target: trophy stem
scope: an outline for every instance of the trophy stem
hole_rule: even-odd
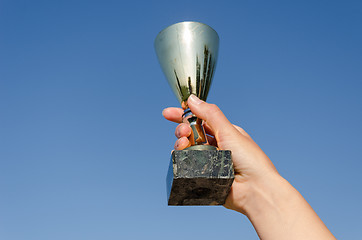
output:
[[[183,122],[186,123],[190,124],[190,126],[192,130],[189,139],[191,146],[204,145],[206,145],[208,143],[204,129],[202,125],[202,120],[198,118],[193,114],[189,108],[185,109],[187,110],[184,110],[183,118]]]

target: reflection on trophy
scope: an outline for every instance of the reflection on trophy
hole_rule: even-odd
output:
[[[155,41],[155,47],[159,62],[168,82],[184,110],[183,121],[190,124],[192,131],[191,135],[189,139],[191,146],[183,150],[177,151],[173,151],[170,164],[167,181],[168,205],[223,205],[234,179],[234,172],[231,157],[231,151],[225,150],[217,150],[217,148],[208,144],[204,129],[202,125],[202,119],[197,118],[190,110],[187,105],[187,100],[190,95],[194,94],[202,100],[206,101],[211,84],[215,69],[218,52],[219,38],[215,30],[204,24],[196,22],[182,22],[169,26],[158,34]]]

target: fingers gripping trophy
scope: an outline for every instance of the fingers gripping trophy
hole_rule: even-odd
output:
[[[220,205],[224,204],[234,178],[234,173],[230,150],[219,150],[215,147],[208,144],[204,129],[202,125],[202,119],[197,118],[187,106],[187,100],[190,95],[194,94],[202,100],[206,101],[211,84],[215,69],[218,52],[219,40],[218,34],[210,27],[204,24],[196,22],[182,22],[169,26],[158,34],[155,40],[155,47],[159,62],[169,84],[184,110],[183,118],[183,122],[190,124],[192,131],[189,139],[191,146],[183,150],[173,151],[167,177],[167,183],[168,205]]]

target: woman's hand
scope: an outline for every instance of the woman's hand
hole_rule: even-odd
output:
[[[232,125],[221,111],[216,105],[207,103],[199,99],[195,96],[191,95],[187,102],[190,109],[197,117],[204,120],[204,127],[208,137],[209,144],[215,146],[221,150],[231,150],[235,173],[235,179],[228,197],[225,204],[225,207],[244,213],[245,213],[245,206],[248,196],[248,190],[250,183],[271,174],[278,174],[274,166],[267,156],[244,130],[238,126]],[[175,144],[175,150],[181,150],[191,145],[188,139],[191,133],[191,129],[189,125],[182,122],[183,109],[179,108],[166,108],[163,112],[164,117],[171,121],[179,123],[176,129],[175,134],[178,139]]]
[[[192,94],[188,99],[187,103],[192,112],[199,118],[204,120],[203,124],[208,137],[209,144],[216,146],[219,150],[231,150],[235,174],[235,178],[224,206],[227,208],[240,212],[246,215],[252,223],[261,239],[291,239],[295,240],[300,239],[335,239],[314,211],[296,189],[291,186],[285,179],[281,177],[268,157],[243,129],[230,123],[226,117],[216,105],[205,103]],[[182,122],[183,109],[179,108],[165,108],[162,115],[168,120],[175,122],[180,124],[176,128],[175,134],[178,139],[175,144],[175,150],[181,150],[191,145],[188,139],[191,133],[191,129],[189,125]]]

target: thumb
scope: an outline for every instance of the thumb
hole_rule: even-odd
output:
[[[219,136],[219,134],[222,130],[222,133],[230,136],[235,134],[239,135],[239,133],[229,121],[219,108],[214,104],[210,104],[203,101],[194,95],[190,95],[187,102],[188,105],[193,114],[194,114],[199,118],[207,122],[207,124],[211,127],[215,134],[215,136]]]

